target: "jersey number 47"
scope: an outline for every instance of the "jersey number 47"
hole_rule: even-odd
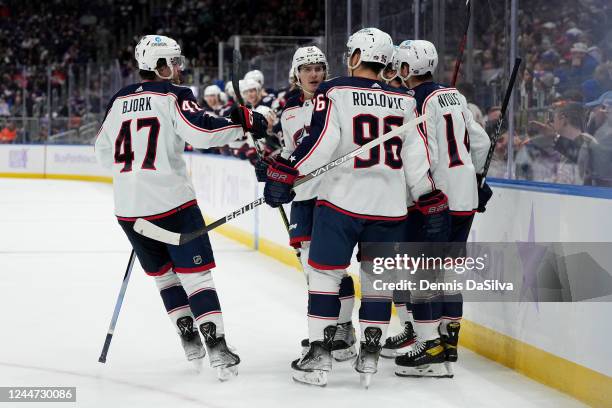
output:
[[[115,155],[114,153],[115,164],[123,163],[124,165],[120,172],[127,172],[132,171],[132,164],[135,158],[132,148],[132,136],[131,127],[132,119],[123,122],[115,142]],[[160,128],[160,124],[157,117],[141,118],[136,120],[136,131],[138,132],[143,128],[148,128],[148,134],[147,147],[144,159],[140,169],[156,170],[155,163],[157,144]]]

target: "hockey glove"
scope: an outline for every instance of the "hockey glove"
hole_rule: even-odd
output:
[[[293,185],[299,173],[297,170],[290,166],[277,161],[275,161],[269,165],[267,169],[264,193],[265,202],[274,208],[278,207],[283,204],[291,202],[296,194],[292,191]]]
[[[255,174],[258,182],[266,182],[267,180],[267,173],[269,165],[269,162],[264,159],[259,159],[255,162],[254,166],[255,170]]]
[[[257,150],[253,147],[252,147],[248,149],[245,154],[246,155],[246,159],[253,165],[257,162],[258,158]]]
[[[482,213],[486,212],[486,206],[488,202],[491,198],[493,194],[492,190],[490,188],[486,182],[481,186],[482,175],[477,175],[478,195],[478,205],[477,212]]]
[[[420,197],[415,205],[423,216],[422,235],[425,242],[447,242],[450,234],[450,226],[451,222],[447,196],[441,190],[435,190]]]
[[[258,140],[266,137],[267,133],[268,123],[265,117],[258,112],[255,112],[244,106],[235,104],[230,112],[230,116],[233,123],[240,124],[246,132],[251,132],[254,138]]]

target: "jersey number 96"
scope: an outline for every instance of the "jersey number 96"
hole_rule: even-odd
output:
[[[378,117],[370,114],[362,114],[353,117],[353,133],[354,143],[360,146],[364,145],[380,136],[380,121]],[[383,143],[385,159],[383,163],[393,169],[401,169],[403,164],[400,154],[402,146],[402,139],[399,137],[393,137]],[[376,165],[380,162],[380,145],[369,150],[369,156],[366,160],[359,157],[355,157],[354,162],[354,168],[367,168]],[[403,123],[403,118],[398,116],[387,116],[382,121],[384,133],[388,133],[392,130],[392,126],[401,126]]]

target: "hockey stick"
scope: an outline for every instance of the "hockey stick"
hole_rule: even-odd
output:
[[[245,106],[244,100],[239,89],[239,81],[240,65],[242,61],[242,57],[240,52],[238,49],[234,49],[233,54],[233,68],[232,83],[238,104],[242,106]],[[259,159],[263,159],[263,153],[259,145],[251,133],[246,131],[246,125],[243,118],[241,116],[243,129],[247,135],[251,140],[256,150]],[[283,207],[279,205],[279,212],[288,234],[289,234],[289,221]],[[300,257],[300,253],[298,249],[294,248],[295,253],[299,260]]]
[[[464,34],[459,47],[459,53],[455,62],[455,65],[451,83],[451,87],[455,87],[458,76],[459,70],[461,65],[465,47],[467,41],[468,33],[471,17],[471,5],[470,0],[466,0],[466,14],[467,12]]]
[[[508,85],[504,97],[501,109],[501,114],[497,122],[494,135],[491,139],[491,145],[487,155],[482,174],[482,177],[480,186],[483,187],[486,180],[486,176],[495,150],[496,145],[501,135],[501,130],[511,94],[514,86],[519,68],[522,61],[522,58],[516,58],[514,64]],[[508,141],[508,143],[512,143],[514,141]]]
[[[105,340],[102,350],[101,354],[98,361],[101,363],[105,363],[110,345],[118,318],[119,313],[121,309],[123,301],[127,287],[131,274],[135,258],[135,251],[132,249],[129,260],[123,280],[123,282],[118,296],[113,314],[111,321]]]
[[[138,218],[135,223],[133,228],[137,233],[158,241],[173,245],[182,245],[218,227],[264,203],[264,198],[260,197],[254,201],[236,210],[222,218],[201,229],[188,233],[177,233],[166,230],[142,218]],[[406,123],[352,151],[303,176],[294,184],[294,188],[315,178],[324,174],[330,170],[341,165],[351,159],[379,145],[392,138],[400,135],[409,129],[416,126],[425,121],[425,116],[420,116]]]

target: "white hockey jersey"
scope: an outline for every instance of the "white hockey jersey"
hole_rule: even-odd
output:
[[[301,173],[305,174],[333,160],[346,154],[416,117],[415,99],[378,81],[357,77],[341,77],[322,83],[312,99],[314,104],[309,135],[305,137],[288,159]],[[407,187],[414,196],[418,197],[433,190],[434,185],[429,173],[430,166],[425,142],[415,126],[402,137],[396,137],[353,159],[353,163],[345,163],[326,174],[318,190],[318,205],[326,205],[353,217],[375,220],[401,220],[407,215]]]
[[[304,100],[300,94],[289,99],[286,106],[282,112],[280,120],[282,128],[282,134],[284,145],[281,154],[283,158],[288,159],[302,140],[310,133],[310,124],[313,108],[313,100]],[[303,201],[312,199],[316,197],[321,180],[324,176],[320,176],[309,182],[295,188],[296,196],[293,201]]]
[[[138,217],[159,217],[195,199],[195,193],[182,156],[186,142],[197,148],[207,148],[223,145],[243,136],[242,128],[228,119],[214,117],[205,113],[198,105],[192,91],[188,88],[177,86],[167,82],[144,82],[127,86],[114,95],[108,106],[106,115],[95,142],[96,157],[103,166],[112,170],[115,206],[115,213],[119,218],[128,220]]]
[[[482,172],[490,144],[490,140],[485,130],[476,122],[465,98],[454,88],[447,88],[433,82],[426,82],[416,87],[412,90],[417,101],[417,111],[426,116],[426,121],[421,129],[427,139],[429,149],[432,160],[432,174],[437,187],[443,191],[448,197],[451,213],[472,214],[478,205],[478,198],[476,174]]]

